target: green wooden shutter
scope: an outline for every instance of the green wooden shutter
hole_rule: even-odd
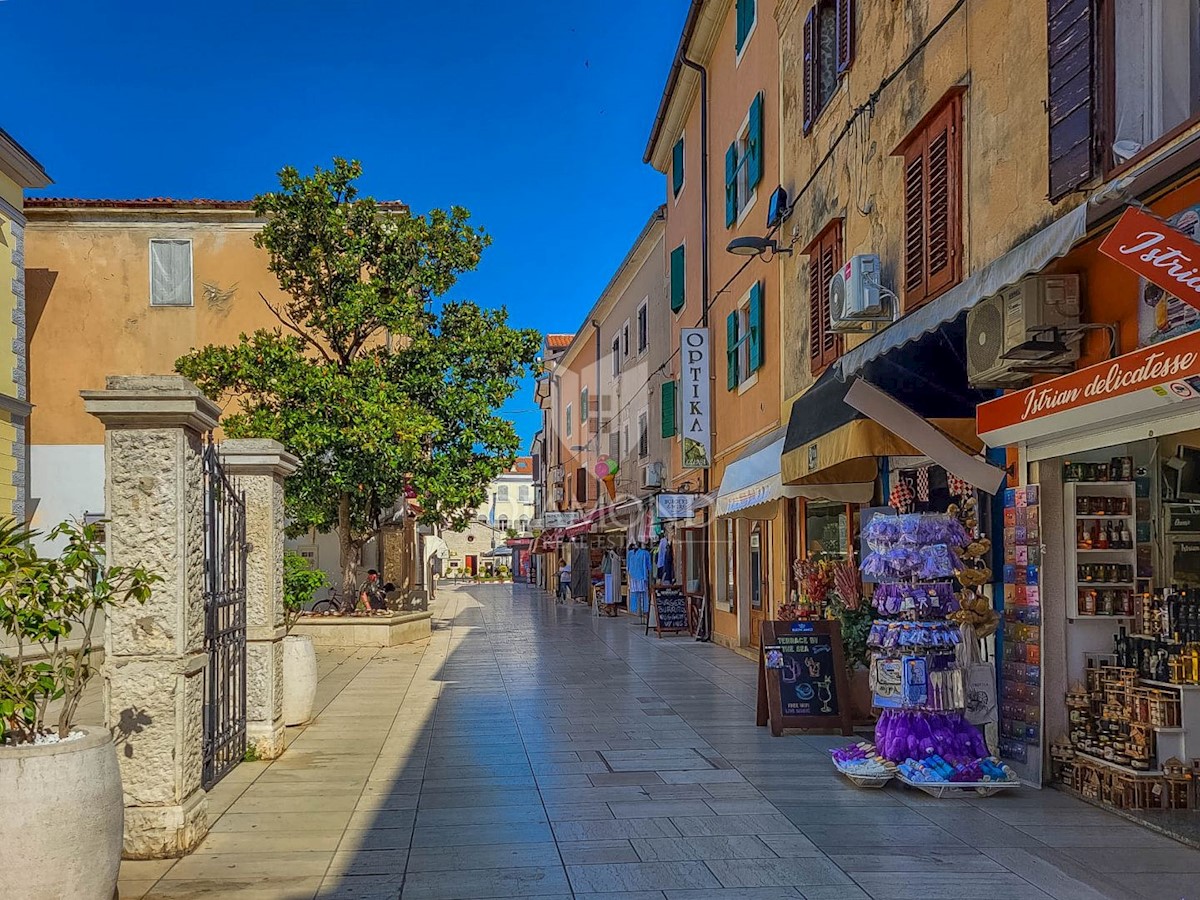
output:
[[[727,318],[727,390],[735,390],[739,384],[738,357],[738,344],[739,332],[738,311],[733,311]]]
[[[737,148],[736,142],[731,144],[727,150],[725,161],[726,223],[727,227],[733,225],[737,220]]]
[[[748,371],[755,372],[762,366],[764,341],[763,326],[764,319],[763,310],[763,291],[761,282],[755,282],[751,289],[749,304],[749,323],[750,331],[748,341]]]
[[[672,250],[670,260],[670,304],[673,312],[679,312],[685,305],[686,270],[685,265],[685,245],[682,244]]]
[[[749,109],[748,136],[748,148],[747,159],[749,188],[752,190],[761,182],[763,174],[763,93],[759,92],[755,97]]]
[[[750,32],[754,26],[756,11],[756,0],[737,0],[736,9],[736,51],[740,53]]]
[[[664,439],[674,437],[677,431],[676,410],[676,404],[677,386],[674,380],[663,383],[661,391],[661,435]]]
[[[674,146],[673,150],[672,173],[672,181],[673,195],[677,197],[681,191],[684,181],[684,139],[681,137]]]

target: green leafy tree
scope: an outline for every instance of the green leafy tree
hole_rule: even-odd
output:
[[[285,550],[284,555],[283,586],[283,600],[286,630],[290,633],[300,615],[310,608],[316,591],[328,585],[327,575],[321,570],[312,568],[306,558],[301,554],[292,550]]]
[[[175,367],[216,400],[236,400],[236,411],[222,422],[229,436],[276,438],[301,459],[301,468],[286,484],[291,533],[337,530],[341,549],[343,591],[354,594],[362,546],[379,532],[408,490],[416,492],[423,522],[460,527],[485,497],[486,484],[511,465],[520,444],[512,423],[496,414],[535,361],[540,339],[536,331],[510,328],[505,309],[484,309],[471,302],[435,302],[454,286],[458,275],[475,268],[491,238],[469,223],[469,213],[458,206],[414,217],[404,206],[360,197],[354,182],[362,174],[359,163],[335,158],[333,166],[303,177],[291,166],[279,172],[280,190],[256,197],[253,209],[267,221],[255,238],[287,298],[277,304],[262,298],[281,325],[242,336],[236,346],[206,346],[179,359]]]

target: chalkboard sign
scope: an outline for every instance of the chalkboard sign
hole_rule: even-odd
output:
[[[844,663],[839,624],[835,621],[814,621],[810,622],[762,622],[759,665],[757,725],[770,725],[773,736],[780,736],[785,728],[840,728],[843,735],[852,735],[852,728],[848,676]]]
[[[652,597],[656,631],[660,637],[665,632],[687,632],[687,599],[683,586],[663,584],[652,588]]]

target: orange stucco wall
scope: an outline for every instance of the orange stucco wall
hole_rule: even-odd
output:
[[[266,254],[253,246],[254,225],[232,222],[198,224],[166,218],[156,220],[143,214],[134,221],[55,221],[31,209],[25,257],[28,303],[30,398],[35,407],[30,420],[31,445],[102,444],[104,427],[84,410],[79,391],[102,388],[107,374],[171,374],[176,359],[197,346],[235,343],[240,333],[279,326],[258,295],[260,291],[274,302],[281,298],[275,278],[267,269]],[[149,306],[149,240],[153,238],[187,238],[193,242],[194,305],[188,309]]]

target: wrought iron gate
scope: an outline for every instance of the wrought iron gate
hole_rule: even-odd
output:
[[[204,539],[204,596],[208,661],[205,676],[203,767],[203,784],[206,789],[216,783],[244,758],[246,750],[247,686],[246,605],[246,560],[247,550],[244,494],[228,478],[221,463],[216,444],[209,436],[203,454]]]

